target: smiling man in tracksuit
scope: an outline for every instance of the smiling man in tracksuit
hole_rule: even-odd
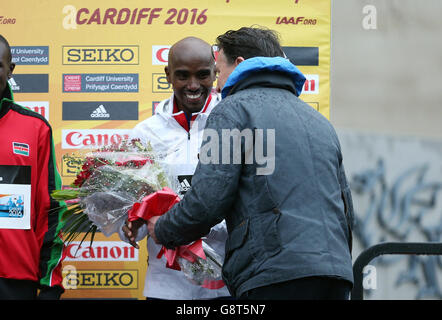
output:
[[[0,90],[1,94],[0,109],[0,200],[3,204],[0,214],[0,299],[37,299],[37,292],[40,288],[39,299],[58,299],[64,290],[62,286],[61,265],[64,247],[60,235],[61,204],[49,197],[52,191],[61,187],[61,180],[56,169],[51,127],[44,117],[14,103],[11,89],[8,83],[15,66],[11,60],[11,53],[9,45],[5,38],[0,35]],[[14,199],[10,202],[9,208],[5,208],[6,199]]]
[[[187,37],[174,44],[170,49],[168,65],[165,70],[168,81],[173,86],[173,93],[170,98],[163,101],[157,105],[154,115],[140,123],[133,130],[130,138],[139,138],[145,145],[149,142],[156,153],[160,158],[171,175],[177,177],[181,185],[181,194],[190,189],[193,174],[198,161],[198,154],[206,121],[209,115],[220,100],[220,96],[212,88],[215,77],[215,68],[213,51],[210,45],[201,39],[193,37]],[[147,298],[183,300],[221,298],[230,296],[226,286],[219,289],[208,289],[192,284],[185,276],[183,272],[165,268],[166,260],[164,256],[160,259],[155,258],[162,247],[149,238],[147,242],[148,246],[149,259],[145,282],[144,294]],[[224,256],[225,241],[227,237],[227,230],[224,222],[218,224],[202,236],[206,236],[206,241],[219,255]],[[136,242],[147,235],[146,225],[139,230]],[[131,236],[120,233],[122,240]],[[127,231],[127,227],[122,227]]]
[[[192,188],[179,203],[163,216],[150,218],[148,227],[151,237],[169,249],[196,240],[222,219],[226,220],[229,235],[226,245],[226,253],[223,269],[223,277],[232,295],[242,299],[348,299],[353,280],[351,253],[351,229],[353,218],[351,195],[345,175],[338,137],[327,119],[299,98],[305,79],[301,72],[285,57],[277,37],[270,29],[244,28],[229,31],[217,38],[219,53],[217,60],[218,83],[223,99],[208,118],[200,154],[200,161],[194,174]],[[227,135],[234,132],[252,136],[252,149],[241,136],[231,134],[232,139],[240,138],[241,152],[237,154]],[[258,157],[264,149],[268,153],[267,164]]]

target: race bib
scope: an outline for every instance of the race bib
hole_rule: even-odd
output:
[[[0,165],[0,229],[30,229],[31,213],[30,207],[31,199],[31,166]]]

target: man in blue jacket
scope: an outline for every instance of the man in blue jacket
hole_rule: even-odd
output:
[[[353,220],[353,209],[351,195],[344,171],[339,141],[333,127],[325,117],[298,98],[306,78],[289,60],[285,59],[276,34],[270,30],[255,28],[242,28],[229,31],[217,38],[219,53],[217,61],[218,83],[223,99],[207,120],[198,166],[193,177],[192,186],[182,201],[161,217],[154,217],[148,223],[149,234],[158,242],[169,248],[189,243],[208,233],[211,227],[225,219],[229,235],[226,244],[226,253],[223,269],[223,278],[233,296],[243,299],[348,299],[353,281],[351,254],[351,228]]]

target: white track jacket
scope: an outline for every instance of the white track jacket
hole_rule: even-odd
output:
[[[192,176],[198,162],[198,155],[203,135],[203,131],[208,116],[215,106],[221,99],[219,95],[213,92],[207,99],[205,105],[201,111],[193,114],[190,129],[188,130],[188,124],[185,114],[174,106],[174,96],[159,103],[156,108],[153,116],[136,125],[132,131],[131,138],[140,138],[144,145],[149,141],[156,154],[164,161],[165,166],[171,175],[178,177],[182,187],[181,191],[186,191],[186,187],[190,186]],[[170,299],[177,300],[210,299],[230,295],[226,287],[216,290],[203,288],[193,284],[185,277],[183,272],[167,268],[165,258],[157,259],[157,255],[161,248],[149,237],[147,244],[149,257],[147,271],[145,279],[144,295],[151,298]],[[207,243],[219,254],[223,257],[225,253],[224,249],[227,236],[225,221],[213,227],[207,238]],[[147,235],[147,227],[143,226],[139,231],[137,242]],[[119,235],[123,240],[127,241],[122,230]]]

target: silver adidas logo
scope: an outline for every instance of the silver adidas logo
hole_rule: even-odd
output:
[[[109,118],[110,116],[110,115],[106,110],[103,105],[101,105],[93,111],[90,116],[92,118]]]
[[[185,192],[184,193],[188,191],[191,187],[191,186],[187,180],[188,179],[184,179],[180,184],[181,188],[181,192]]]

